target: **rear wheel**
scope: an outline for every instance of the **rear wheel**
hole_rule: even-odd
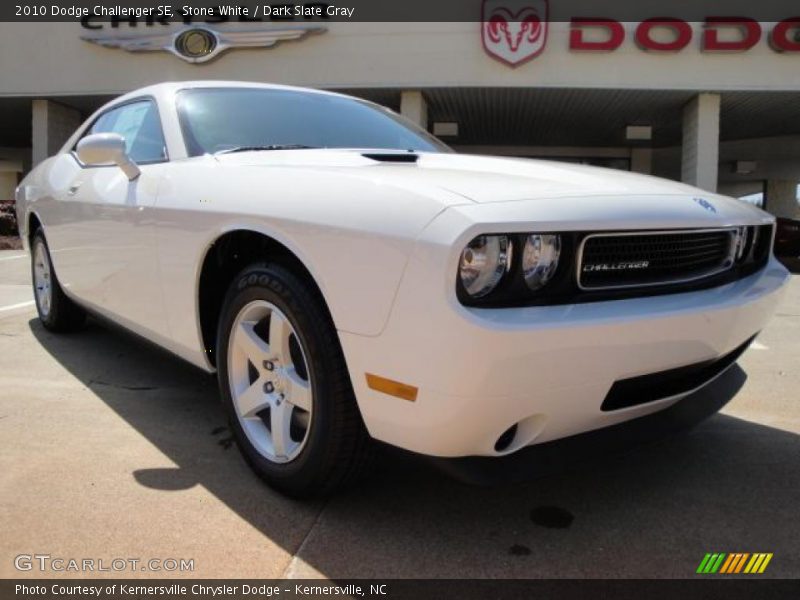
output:
[[[356,480],[367,471],[372,462],[371,443],[359,413],[336,332],[320,298],[308,284],[280,265],[257,264],[249,267],[236,277],[226,296],[219,325],[217,356],[221,393],[238,446],[251,467],[272,486],[290,495],[302,497],[327,494]]]
[[[34,234],[31,244],[32,280],[35,303],[40,320],[47,329],[54,331],[69,331],[77,329],[85,323],[86,313],[66,296],[63,291],[54,271],[48,247],[42,230],[38,229]]]

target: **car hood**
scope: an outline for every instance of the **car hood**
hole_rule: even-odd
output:
[[[739,201],[707,192],[679,182],[623,171],[553,161],[441,153],[418,153],[416,162],[396,162],[414,158],[411,154],[381,150],[350,150],[324,149],[234,153],[218,155],[218,160],[224,164],[258,167],[295,167],[301,170],[333,172],[349,178],[358,178],[375,185],[399,187],[423,193],[435,190],[445,190],[462,198],[470,203],[483,204],[572,197],[601,199],[610,197],[675,196],[710,199],[730,217],[764,215],[758,209]]]

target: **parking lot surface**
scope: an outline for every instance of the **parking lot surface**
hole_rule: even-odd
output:
[[[0,461],[0,577],[43,576],[39,571],[17,572],[13,558],[24,553],[66,558],[194,559],[194,571],[179,573],[139,571],[105,575],[145,577],[349,578],[440,577],[691,577],[706,552],[774,552],[765,576],[800,578],[800,277],[795,276],[774,320],[740,361],[749,378],[741,391],[721,412],[689,432],[619,454],[600,456],[525,484],[470,488],[413,459],[388,456],[376,475],[356,489],[324,502],[301,503],[282,498],[252,475],[231,442],[213,378],[125,334],[91,323],[84,331],[60,337],[45,331],[36,319],[29,286],[28,259],[20,252],[0,252]],[[50,572],[44,576],[93,576],[89,573]]]

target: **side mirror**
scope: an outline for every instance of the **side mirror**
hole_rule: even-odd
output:
[[[114,164],[118,165],[130,180],[136,179],[141,173],[139,168],[133,160],[127,155],[125,139],[121,135],[114,133],[100,133],[87,136],[80,141],[77,146],[77,155],[84,164],[91,166],[96,166]]]

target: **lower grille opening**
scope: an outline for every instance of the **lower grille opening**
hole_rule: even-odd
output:
[[[605,412],[639,405],[689,392],[707,383],[733,364],[744,352],[757,336],[753,336],[740,346],[723,357],[686,366],[637,377],[621,380],[614,383],[601,406],[601,410]]]

